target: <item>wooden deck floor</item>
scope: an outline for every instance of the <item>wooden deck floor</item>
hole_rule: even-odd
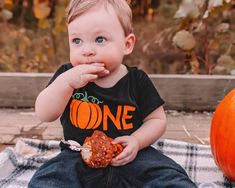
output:
[[[5,147],[14,145],[18,138],[24,137],[25,138],[50,139],[60,140],[62,137],[62,129],[58,120],[50,123],[41,123],[37,118],[34,113],[34,109],[0,109],[0,151],[4,149]],[[164,138],[172,139],[190,142],[195,143],[205,144],[209,144],[209,135],[210,123],[212,114],[207,112],[203,113],[189,113],[173,111],[168,111],[167,114],[168,123],[167,124],[167,130],[163,137]]]

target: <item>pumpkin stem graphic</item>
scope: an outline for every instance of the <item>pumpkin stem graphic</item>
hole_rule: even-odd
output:
[[[101,101],[95,97],[93,96],[88,96],[87,92],[83,93],[85,94],[81,93],[76,93],[71,97],[74,99],[78,99],[85,102],[89,102],[99,104],[103,103],[103,101]]]
[[[81,100],[85,102],[89,102],[87,92],[85,92],[85,94],[83,98]]]

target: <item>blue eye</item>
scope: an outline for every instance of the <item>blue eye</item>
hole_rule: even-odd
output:
[[[79,38],[76,38],[72,39],[72,42],[76,44],[80,44],[81,43],[81,39]]]
[[[95,40],[96,43],[101,44],[102,44],[108,40],[104,37],[100,36],[98,36]]]

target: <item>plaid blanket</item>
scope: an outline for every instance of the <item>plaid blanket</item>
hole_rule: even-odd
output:
[[[55,156],[60,152],[59,143],[58,141],[45,141],[33,139],[19,139],[14,147],[9,147],[0,153],[0,188],[22,188],[27,187],[29,181],[39,166],[51,158]],[[153,147],[159,150],[174,160],[182,166],[186,171],[191,179],[197,184],[199,188],[205,187],[216,188],[235,188],[235,182],[229,181],[222,173],[217,167],[214,162],[209,145],[202,145],[183,142],[165,139],[163,139],[153,144]]]

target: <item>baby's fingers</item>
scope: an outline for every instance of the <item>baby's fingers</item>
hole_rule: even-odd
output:
[[[102,77],[108,75],[109,73],[109,71],[103,66],[102,65],[104,64],[98,65],[99,64],[95,65],[97,64],[91,64],[89,65],[84,65],[84,67],[80,73],[81,75],[84,74],[97,74],[98,77]]]
[[[112,142],[112,144],[119,144],[117,143],[124,145],[122,146],[126,146],[126,144],[128,141],[128,136],[119,136],[121,137],[116,137]]]
[[[122,160],[126,158],[131,155],[132,152],[129,150],[125,148],[123,151],[124,152],[122,152],[114,159],[118,160]]]
[[[94,65],[90,64],[92,65],[80,65],[79,69],[79,71],[82,71],[79,73],[83,74],[96,73],[101,72],[105,70],[106,70],[104,66],[98,66]],[[80,70],[81,67],[83,67],[82,70]]]
[[[133,155],[124,155],[120,158],[117,158],[117,157],[113,159],[111,165],[114,166],[121,166],[126,164],[130,162],[134,159]]]
[[[104,67],[104,63],[92,63],[91,65],[95,66]]]
[[[80,80],[82,85],[86,85],[88,82],[92,82],[98,78],[98,75],[94,74],[84,74],[80,75]]]

